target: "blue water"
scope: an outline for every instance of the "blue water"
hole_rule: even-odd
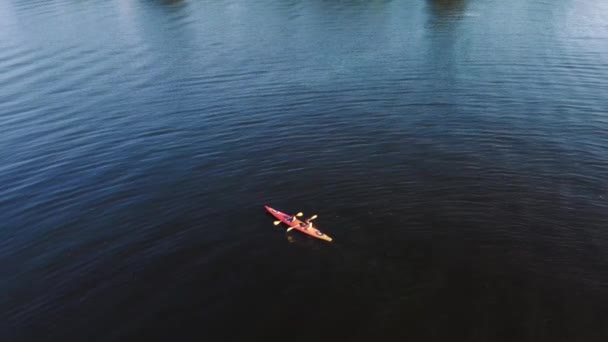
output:
[[[216,340],[282,338],[292,341],[324,339],[442,341],[608,341],[608,7],[604,0],[508,1],[459,0],[289,1],[0,0],[0,341]],[[263,204],[285,211],[319,215],[318,226],[335,240],[330,244],[273,226]]]

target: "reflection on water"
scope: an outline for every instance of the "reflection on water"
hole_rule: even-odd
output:
[[[458,83],[458,63],[461,63],[461,53],[466,50],[459,46],[460,42],[463,37],[457,29],[460,22],[463,18],[467,0],[427,0],[427,5],[428,17],[427,21],[428,35],[434,38],[429,39],[428,57],[432,62],[437,79],[442,81],[434,83],[439,98],[445,88],[452,91],[452,87]]]
[[[188,1],[186,0],[161,0],[159,1],[163,4],[174,6],[177,6],[186,5]]]
[[[155,3],[156,2],[167,8],[171,10],[181,10],[185,9],[190,5],[189,0],[155,0]]]
[[[433,15],[441,17],[445,17],[458,15],[462,15],[465,11],[467,0],[426,0],[430,10]]]
[[[467,0],[426,0],[429,15],[430,26],[434,26],[443,27],[450,26],[453,22],[457,21],[463,17],[466,9]]]

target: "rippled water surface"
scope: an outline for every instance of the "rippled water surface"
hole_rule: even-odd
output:
[[[488,341],[608,341],[608,2],[603,0],[507,1],[462,0],[288,1],[0,0],[0,341],[236,340],[278,337],[292,341],[333,340]],[[331,244],[273,226],[263,204],[285,211],[320,215],[317,225],[335,239]]]

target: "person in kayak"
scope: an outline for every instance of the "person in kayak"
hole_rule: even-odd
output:
[[[311,223],[310,219],[305,220],[304,222],[300,222],[300,227],[304,228],[305,229],[312,228],[312,221]]]
[[[312,219],[313,220],[317,218],[317,215],[313,215],[313,216],[305,220],[304,222],[300,223],[300,224],[303,228],[307,230],[308,229],[313,227]]]

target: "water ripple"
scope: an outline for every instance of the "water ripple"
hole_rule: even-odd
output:
[[[313,315],[336,331],[320,330],[297,335],[308,340],[340,330],[353,339],[404,336],[420,340],[472,339],[501,340],[497,332],[509,330],[508,340],[605,340],[606,270],[608,175],[608,77],[606,63],[604,5],[597,2],[529,2],[522,4],[427,0],[422,2],[368,1],[311,2],[121,1],[77,3],[65,0],[39,1],[12,0],[1,8],[0,93],[0,252],[2,282],[1,316],[12,330],[0,332],[5,340],[122,340],[163,334],[198,336],[229,321],[243,323],[238,331],[222,331],[225,340],[247,330],[248,338],[269,337],[263,322],[276,322],[277,335],[297,327],[289,312]],[[285,210],[319,214],[319,226],[335,238],[335,244],[326,244],[274,227],[262,204]],[[504,312],[530,312],[516,317]]]

